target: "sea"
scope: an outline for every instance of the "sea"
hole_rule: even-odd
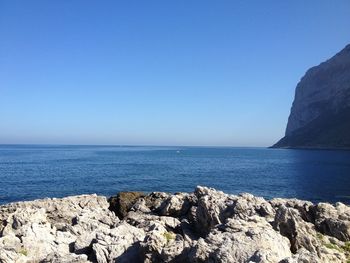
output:
[[[141,191],[150,192],[155,191],[172,192],[192,192],[197,185],[212,187],[230,194],[237,194],[247,192],[270,199],[275,197],[296,198],[318,202],[339,202],[350,204],[350,151],[278,149],[256,148],[210,147],[180,147],[112,146],[26,145],[0,145],[0,204],[49,197],[62,197],[72,195],[96,193],[100,195],[110,196],[122,191]]]

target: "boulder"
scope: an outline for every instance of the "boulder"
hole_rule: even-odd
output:
[[[97,233],[96,237],[96,241],[92,245],[93,254],[96,259],[97,263],[105,263],[117,261],[132,262],[137,262],[140,260],[140,256],[139,243],[144,240],[145,234],[143,230],[130,225],[125,222],[121,222],[118,226],[114,228],[109,231]]]
[[[190,262],[235,262],[239,263],[248,262],[278,262],[287,257],[292,256],[290,249],[290,244],[288,239],[282,236],[272,228],[270,224],[265,220],[257,216],[255,216],[247,220],[237,219],[229,219],[225,225],[219,230],[217,229],[213,231],[204,239],[199,239],[192,250],[189,257]]]
[[[283,205],[277,209],[275,219],[273,223],[273,226],[275,230],[280,232],[281,234],[289,239],[291,244],[291,250],[294,254],[301,248],[306,248],[308,251],[316,253],[317,251],[317,247],[321,245],[319,240],[317,239],[316,234],[315,226],[311,223],[304,221],[297,210],[293,208],[289,208]]]
[[[330,204],[324,203],[319,203],[316,207],[315,224],[318,230],[322,233],[336,238],[343,241],[350,241],[350,207],[347,206],[339,202],[334,206]]]
[[[191,195],[184,193],[179,193],[171,196],[166,199],[161,205],[159,209],[159,215],[162,215],[176,217],[181,217],[186,215],[194,202],[192,201],[196,198],[192,195]]]
[[[195,194],[198,200],[196,211],[196,220],[195,225],[197,229],[197,232],[204,236],[210,233],[211,229],[220,224],[221,224],[230,213],[229,211],[231,211],[236,199],[235,197],[231,197],[227,195],[220,191],[216,191],[215,189],[203,187],[198,186],[195,191]]]
[[[138,199],[145,196],[145,194],[141,192],[121,192],[114,196],[110,197],[108,201],[110,205],[109,208],[112,211],[121,219],[122,219],[126,216],[128,212],[136,202]]]
[[[289,208],[293,208],[297,210],[298,210],[299,214],[303,220],[309,222],[314,223],[315,221],[315,206],[312,202],[294,199],[273,198],[275,199],[270,200],[269,202],[276,211],[280,206],[284,206]]]

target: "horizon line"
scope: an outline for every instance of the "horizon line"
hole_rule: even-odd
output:
[[[206,148],[268,148],[271,146],[233,146],[229,145],[225,146],[221,145],[222,146],[214,145],[165,145],[143,144],[71,144],[49,143],[0,143],[0,146],[99,146],[104,147],[102,146],[113,147],[196,147],[201,148],[199,147]]]

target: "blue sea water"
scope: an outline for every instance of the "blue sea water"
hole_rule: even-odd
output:
[[[310,200],[316,202],[322,201],[350,203],[350,151],[292,150],[283,149],[241,148],[169,147],[84,146],[0,145],[0,203],[4,203],[48,197],[60,197],[88,193],[95,193],[109,196],[124,190],[180,192],[178,191],[193,191],[196,185],[210,186],[234,194],[248,192],[268,198],[279,197],[293,197]]]

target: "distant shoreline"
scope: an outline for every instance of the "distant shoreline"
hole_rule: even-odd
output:
[[[314,146],[285,146],[281,147],[272,145],[273,146],[202,146],[180,145],[130,145],[96,144],[0,144],[0,148],[1,146],[28,147],[109,147],[114,148],[112,147],[138,148],[136,147],[145,148],[147,147],[154,148],[206,148],[211,149],[209,148],[238,149],[278,149],[299,150],[310,150],[343,151],[350,151],[350,147],[330,147],[318,146],[320,147]]]
[[[289,146],[283,147],[274,146],[270,146],[269,149],[283,149],[300,150],[316,150],[333,151],[350,151],[350,147],[327,147],[319,146],[321,147],[313,146],[299,146],[293,147]]]

